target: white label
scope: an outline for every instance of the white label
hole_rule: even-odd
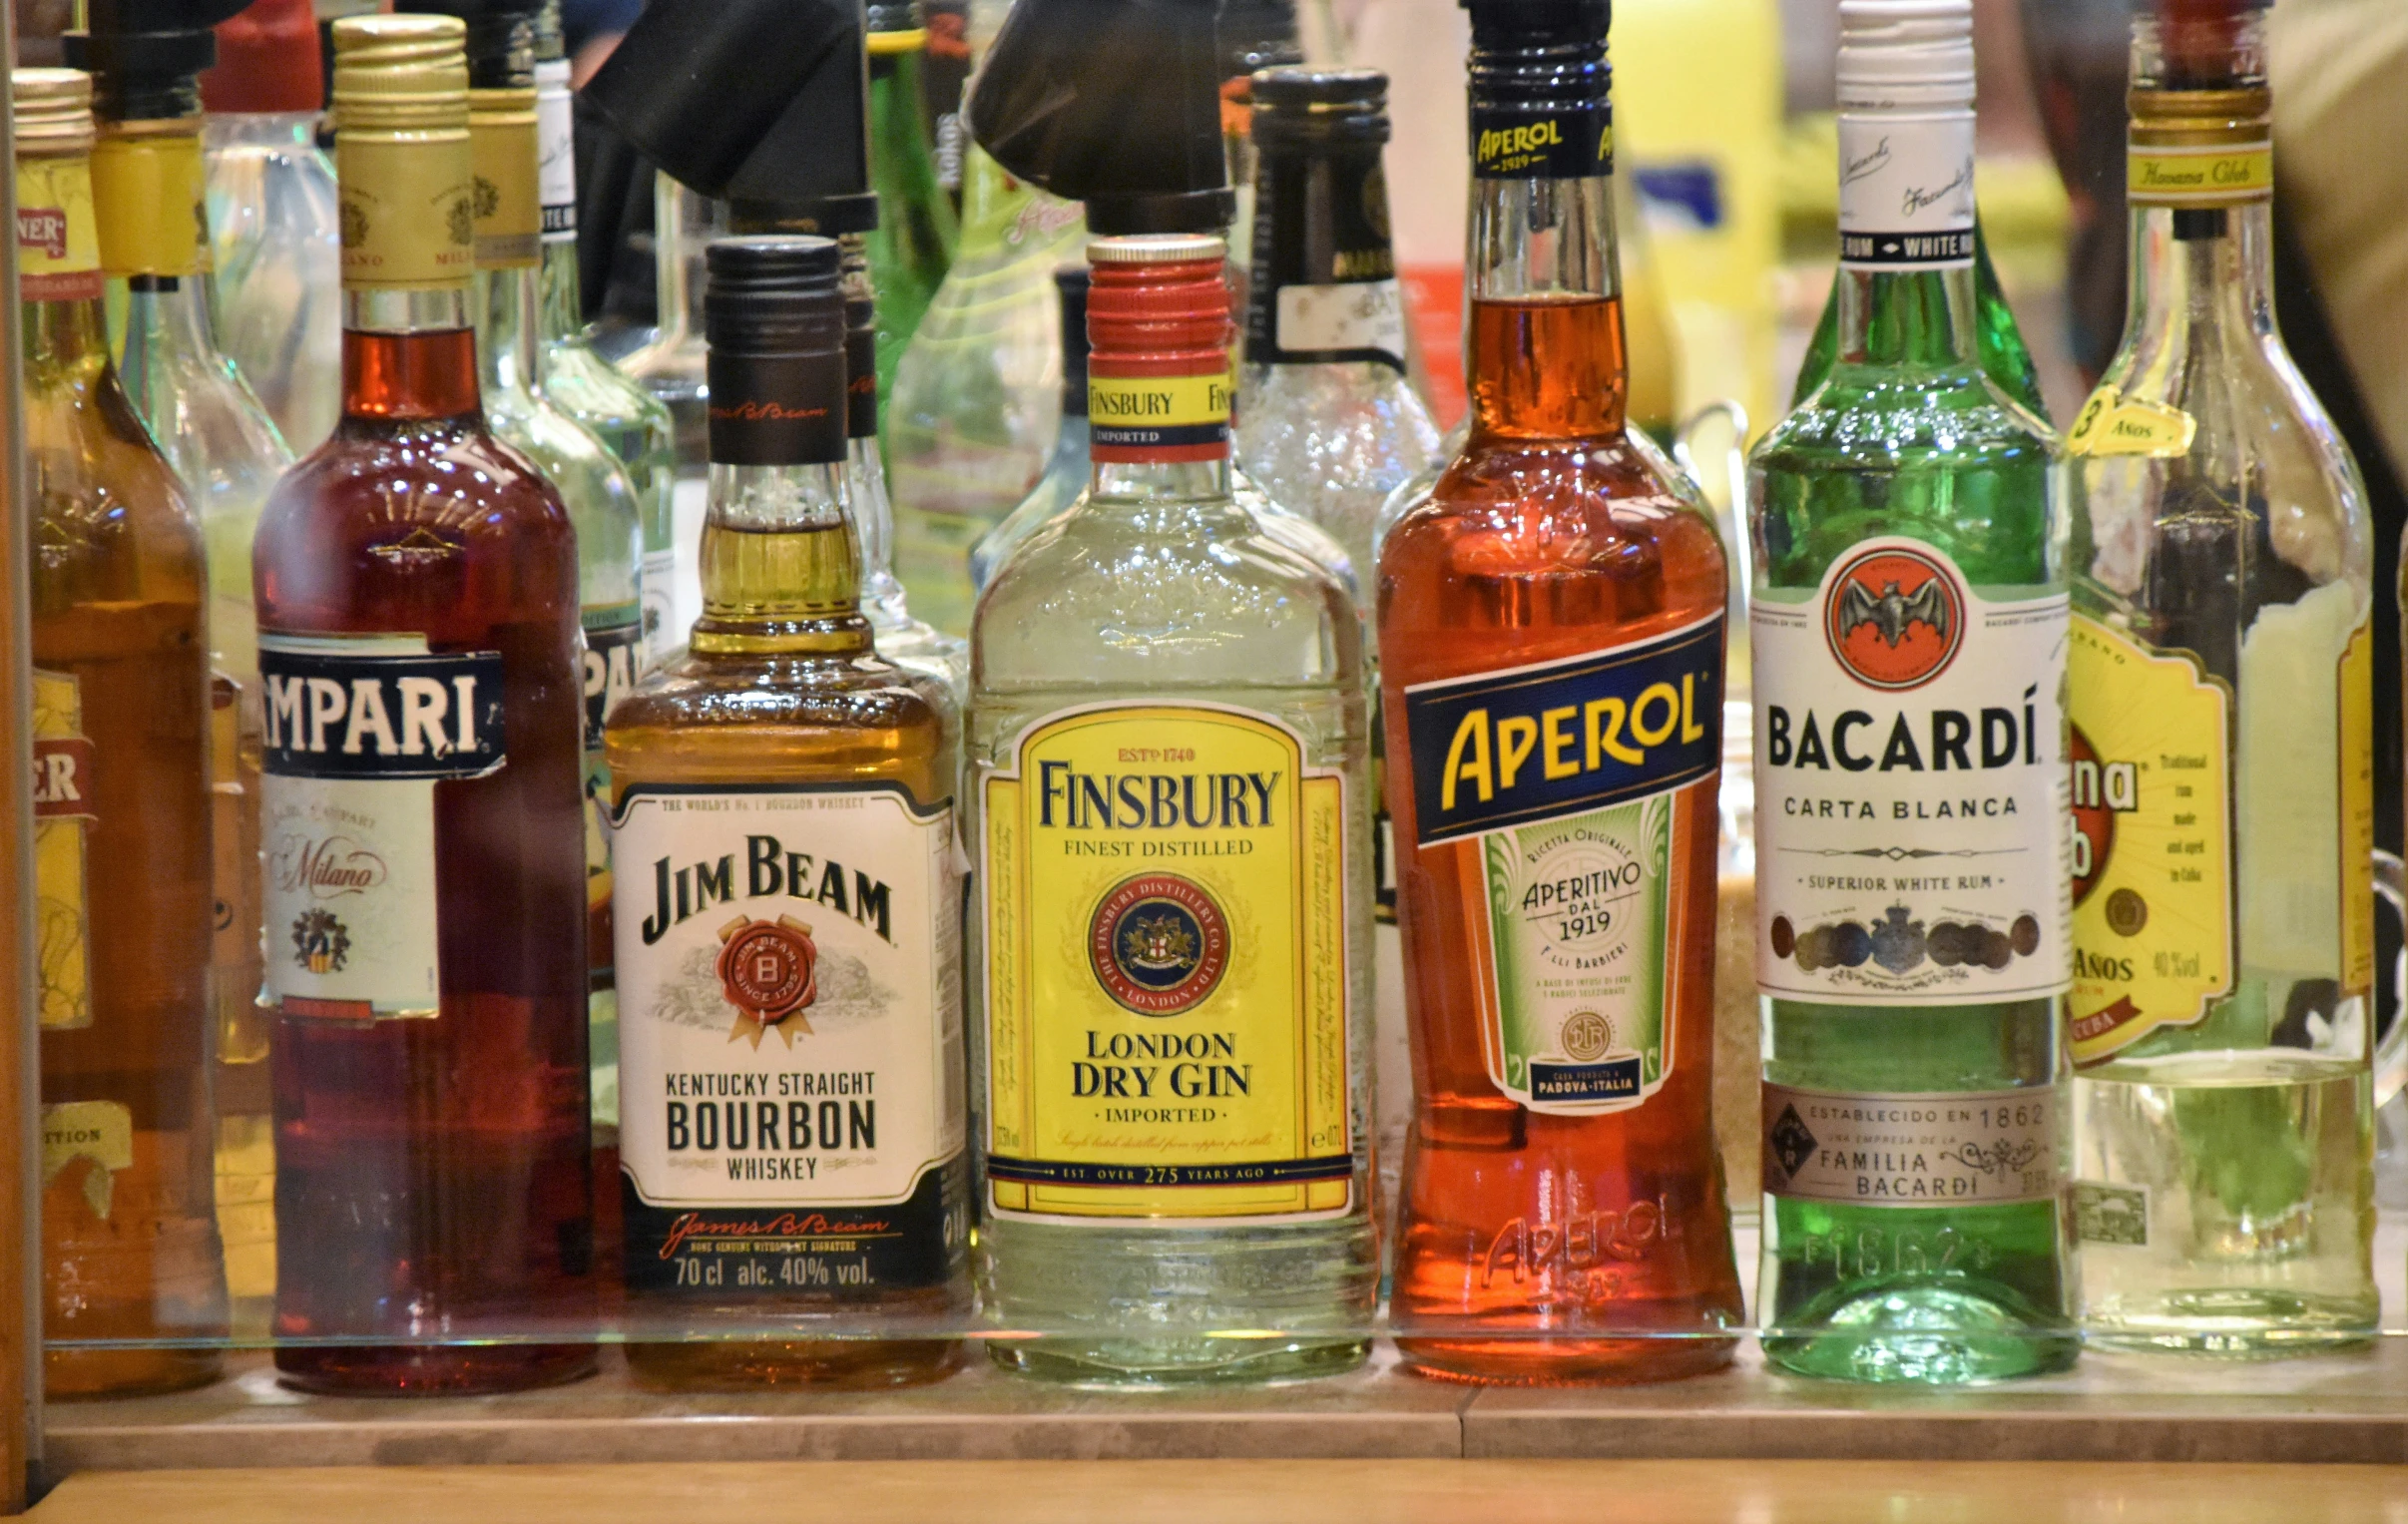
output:
[[[676,597],[677,556],[673,548],[644,552],[639,583],[643,632],[642,664],[646,674],[653,670],[668,653],[680,645],[684,630],[677,620]]]
[[[922,811],[894,788],[635,784],[622,801],[614,832],[616,959],[620,1024],[621,1163],[643,1203],[664,1208],[893,1204],[910,1199],[924,1174],[963,1151],[966,1107],[959,963],[960,900],[950,804]]]
[[[1277,290],[1276,345],[1281,351],[1378,350],[1394,356],[1401,367],[1405,351],[1404,311],[1398,281],[1388,279],[1323,285],[1283,285]]]
[[[1842,114],[1838,123],[1840,162],[1839,217],[1843,263],[1887,270],[1925,269],[1967,264],[1973,258],[1975,141],[1973,112],[1967,110],[1931,116]]]
[[[570,64],[564,59],[537,62],[535,69],[539,170],[538,187],[542,216],[542,240],[546,243],[574,242],[576,234],[576,194],[573,137],[573,99],[570,87]]]
[[[1809,600],[1783,603],[1781,591],[1762,592],[1751,609],[1758,899],[1757,985],[1768,995],[1845,1004],[1972,1004],[2055,995],[2069,987],[2067,779],[2061,702],[2068,650],[2068,600],[2063,591],[1987,598],[1970,588],[1951,558],[1923,543],[1902,538],[1865,541],[1839,557]]]

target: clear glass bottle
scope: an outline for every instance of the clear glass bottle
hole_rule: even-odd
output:
[[[897,364],[944,279],[958,244],[959,224],[954,205],[939,183],[924,110],[923,82],[928,36],[917,0],[874,0],[866,7],[869,86],[870,189],[879,196],[881,218],[867,245],[871,273],[879,293],[877,377],[881,401],[891,394]]]
[[[1348,591],[1317,564],[1276,542],[1229,494],[1226,248],[1217,238],[1170,235],[1091,244],[1093,475],[1087,495],[1024,542],[988,587],[977,612],[971,725],[984,1050],[985,1181],[979,1270],[990,1316],[1036,1337],[989,1340],[991,1357],[1023,1372],[1083,1381],[1154,1384],[1295,1376],[1350,1368],[1366,1356],[1379,1270],[1369,1167],[1369,776],[1358,621]]]
[[[701,550],[706,606],[684,655],[621,705],[608,726],[624,915],[617,921],[629,1101],[621,1130],[628,1307],[643,1334],[777,1324],[778,1340],[649,1338],[629,1345],[630,1370],[644,1385],[683,1390],[795,1385],[891,1386],[941,1378],[959,1359],[956,1339],[859,1337],[881,1318],[943,1322],[967,1312],[969,1182],[960,969],[961,890],[953,826],[960,722],[949,696],[880,658],[864,613],[840,400],[847,388],[845,300],[836,246],[825,239],[741,238],[711,245],[711,380],[712,499]],[[725,1077],[784,1102],[718,1101],[701,1081]],[[721,858],[731,865],[717,894],[689,882]],[[833,1220],[797,1240],[794,1219]]]
[[[660,173],[655,182],[655,265],[658,326],[650,340],[618,362],[619,368],[668,408],[673,423],[676,461],[667,547],[691,541],[700,531],[707,498],[707,356],[700,317],[708,277],[704,252],[710,242],[726,231],[726,207]],[[694,567],[679,564],[669,602],[671,630],[685,629],[700,612],[699,585]],[[648,552],[663,542],[657,531],[648,536]]]
[[[1750,463],[1758,987],[1763,1000],[1764,1223],[1758,1296],[1767,1358],[1796,1373],[1879,1381],[1968,1382],[2057,1370],[2075,1359],[2058,1215],[2064,1141],[2059,1009],[2071,962],[2066,926],[2063,723],[2066,611],[2053,432],[1987,376],[1976,335],[1971,0],[1842,0],[1839,64],[1841,299],[1836,356],[1828,380],[1755,448]]]
[[[1606,0],[1539,7],[1483,0],[1472,5],[1471,433],[1426,500],[1391,527],[1380,548],[1380,686],[1414,1083],[1390,1300],[1401,1353],[1420,1370],[1455,1380],[1514,1383],[1665,1379],[1728,1364],[1742,1307],[1710,1118],[1713,907],[1726,558],[1696,485],[1639,448],[1625,416],[1628,379],[1614,218]]]
[[[341,341],[340,258],[334,167],[315,142],[323,91],[318,32],[310,0],[260,0],[218,27],[218,64],[202,76],[201,91],[209,112],[204,133],[211,256],[207,281],[220,349],[235,362],[294,453],[306,454],[330,433],[340,413]]]
[[[963,228],[959,252],[896,366],[884,437],[898,508],[898,570],[924,616],[948,630],[967,632],[977,580],[968,568],[969,551],[1022,500],[1045,465],[1045,446],[1056,425],[1060,377],[1052,280],[1058,266],[1077,259],[1086,235],[1080,207],[1014,179],[973,143],[967,154]],[[1074,492],[1086,484],[1083,465]]]
[[[973,547],[970,560],[973,593],[982,592],[1023,541],[1074,503],[1086,489],[1091,476],[1090,435],[1087,407],[1089,341],[1087,331],[1088,271],[1081,265],[1056,271],[1062,363],[1060,421],[1053,452],[1041,477],[1018,506]]]
[[[2305,1349],[2368,1336],[2380,1313],[2373,1270],[2371,527],[2364,488],[2346,446],[2283,347],[2272,303],[2272,165],[2262,12],[2208,5],[2177,21],[2135,21],[2129,154],[2132,268],[2125,339],[2068,440],[2075,620],[2071,669],[2076,976],[2069,1012],[2076,1148],[2072,1209],[2085,1332],[2113,1344],[2247,1355]]]

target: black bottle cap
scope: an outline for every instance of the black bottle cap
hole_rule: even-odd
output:
[[[748,226],[783,226],[817,216],[825,232],[862,231],[864,208],[828,208],[830,202],[868,193],[867,70],[860,0],[651,0],[617,49],[580,94],[639,151],[684,185],[746,209]]]
[[[534,84],[536,25],[542,0],[397,0],[396,11],[451,16],[464,21],[466,56],[472,90],[526,88]]]
[[[242,10],[249,0],[88,0],[86,28],[61,35],[62,55],[67,65],[94,74],[94,113],[109,122],[175,120],[201,111],[198,77],[217,61],[215,26]]]
[[[1467,63],[1473,174],[1478,179],[1567,179],[1611,173],[1610,63],[1607,58],[1610,0],[1463,0],[1471,19],[1472,44]]]
[[[814,237],[750,236],[716,240],[706,248],[709,281],[705,296],[705,331],[709,346],[709,459],[715,463],[769,466],[839,462],[847,455],[846,302],[840,286],[838,248],[832,240]]]
[[[1386,108],[1388,78],[1383,72],[1366,69],[1323,70],[1289,67],[1261,70],[1251,80],[1251,135],[1257,146],[1268,150],[1292,144],[1299,147],[1335,142],[1383,144],[1391,137]]]
[[[1054,276],[1060,299],[1061,343],[1063,373],[1062,410],[1066,415],[1086,417],[1090,342],[1086,328],[1090,271],[1084,264],[1058,268]]]
[[[1215,28],[1215,0],[1018,0],[983,62],[964,111],[972,137],[1008,172],[1059,196],[1085,202],[1089,230],[1099,237],[1152,233],[1220,232],[1234,216],[1221,137],[1221,55]]]

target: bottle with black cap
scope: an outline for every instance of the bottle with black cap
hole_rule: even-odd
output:
[[[811,237],[734,237],[710,245],[711,499],[702,542],[704,608],[682,658],[641,686],[614,714],[607,735],[615,793],[622,1082],[621,1148],[632,1368],[640,1382],[682,1389],[814,1383],[882,1387],[938,1378],[958,1357],[950,1339],[810,1338],[814,1324],[855,1336],[882,1314],[939,1322],[967,1311],[968,1175],[961,976],[961,883],[953,839],[958,721],[947,700],[878,655],[860,601],[859,542],[846,499],[846,319],[836,244]],[[703,1325],[759,1327],[762,1341],[649,1339]],[[723,1092],[692,1085],[699,1074],[730,1081]]]
[[[1054,450],[1041,478],[1014,510],[971,550],[971,576],[974,591],[982,591],[1029,536],[1069,506],[1085,491],[1089,481],[1091,436],[1087,412],[1089,342],[1086,325],[1089,271],[1083,264],[1055,272],[1060,318],[1061,369],[1060,424]]]

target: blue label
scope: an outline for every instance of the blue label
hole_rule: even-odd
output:
[[[1718,613],[1655,640],[1549,663],[1418,685],[1404,692],[1417,842],[1421,846],[1593,809],[1672,788],[1714,772],[1719,763],[1724,618]]]

